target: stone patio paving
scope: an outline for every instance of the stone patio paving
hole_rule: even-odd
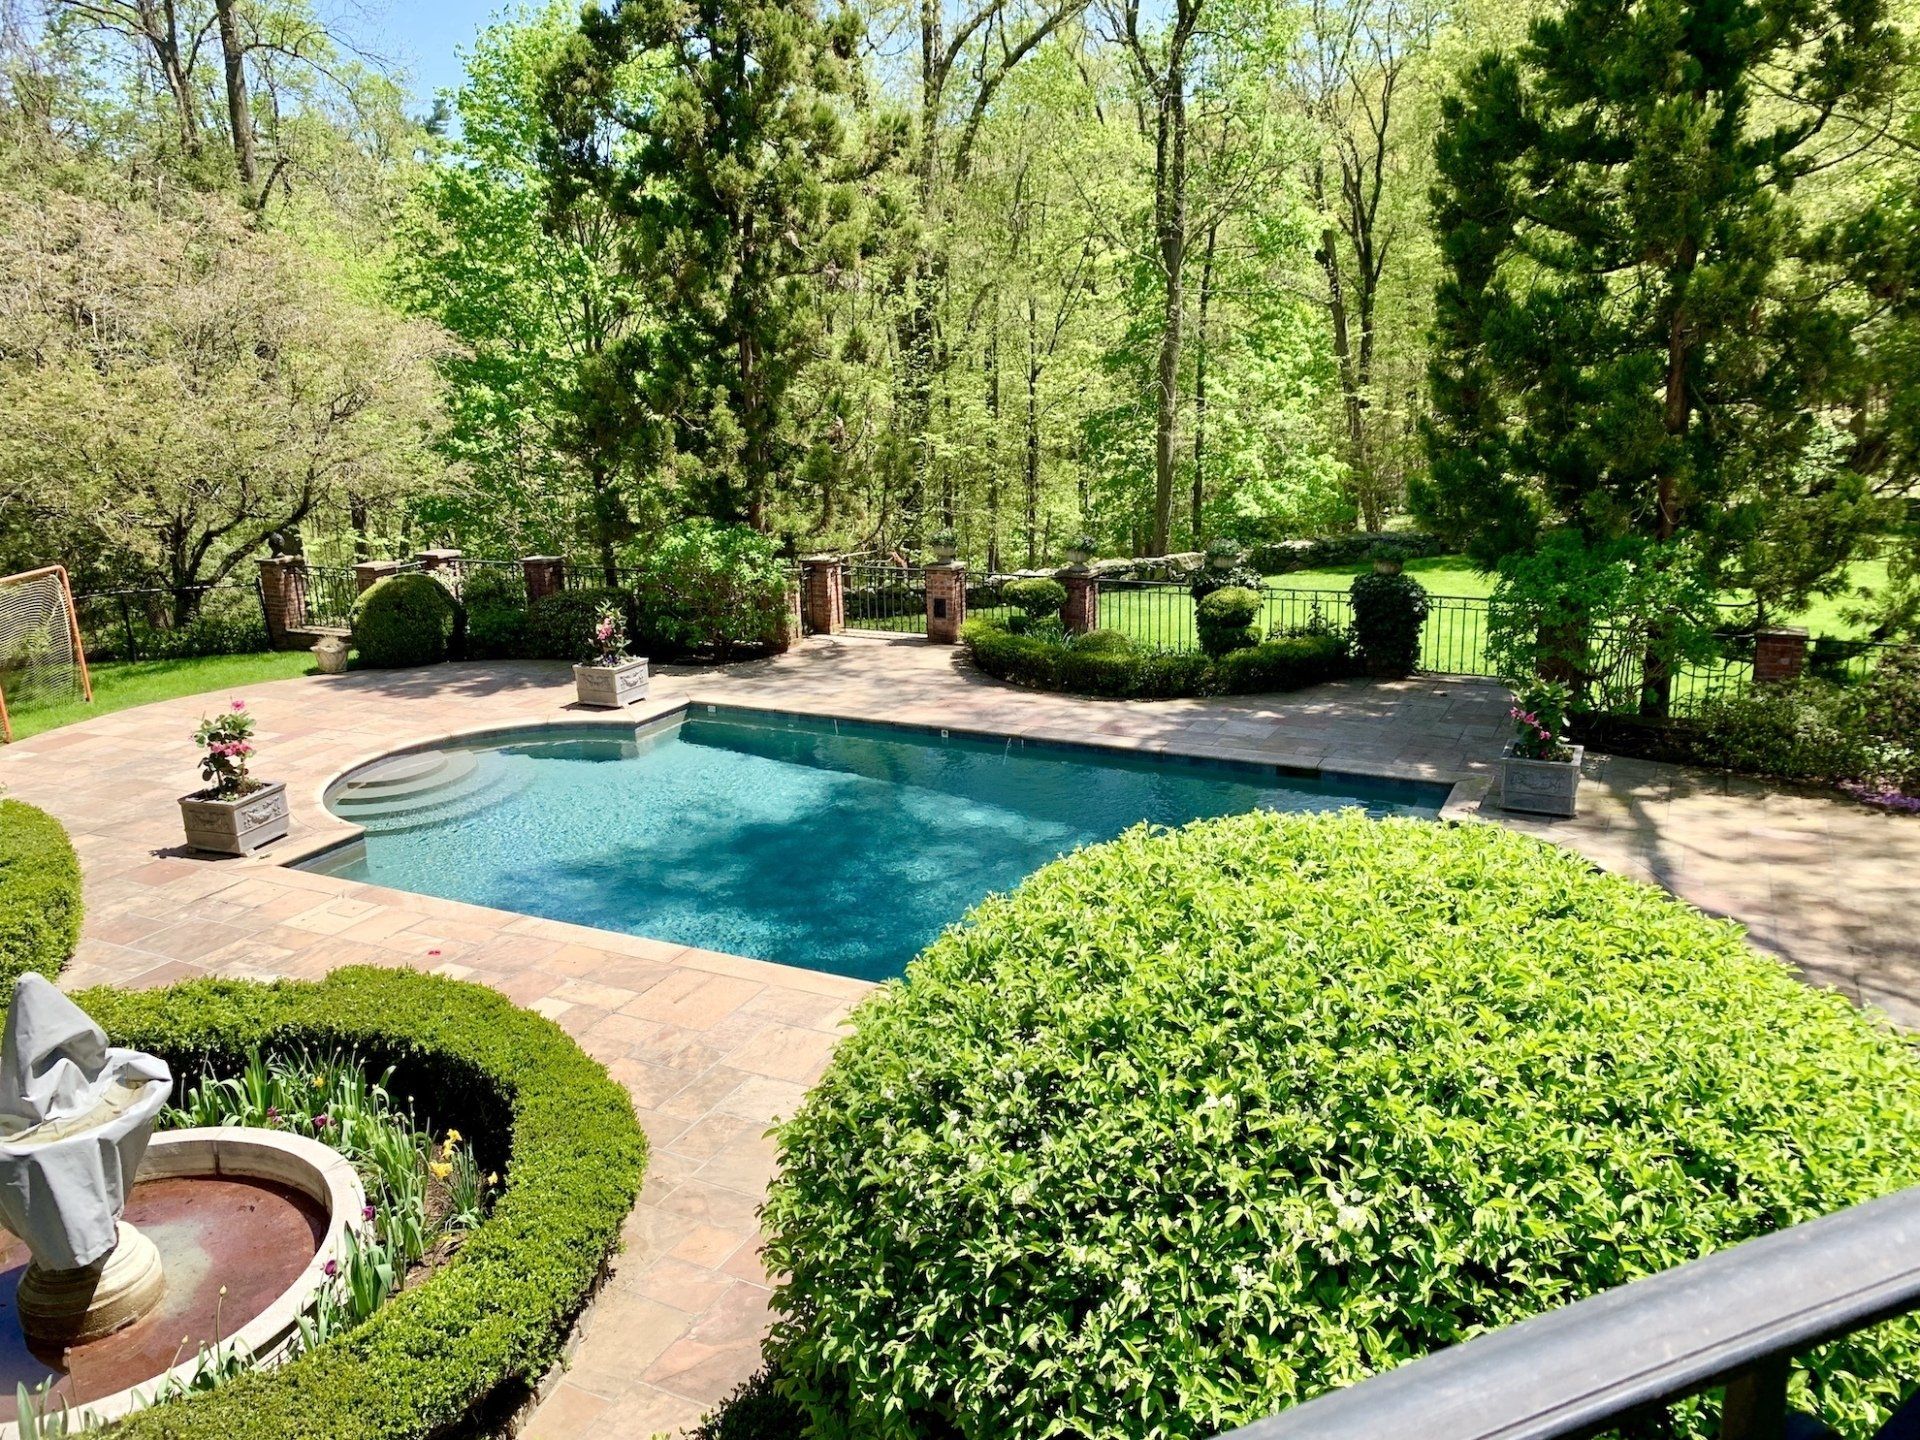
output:
[[[851,980],[284,869],[286,860],[350,832],[321,808],[320,789],[341,770],[401,745],[511,724],[605,720],[570,708],[571,683],[562,665],[499,664],[289,680],[237,689],[257,715],[263,774],[288,780],[295,824],[290,840],[252,861],[189,858],[181,854],[175,797],[198,786],[190,730],[225,694],[161,703],[72,726],[0,750],[0,785],[63,819],[84,861],[88,915],[81,949],[62,984],[158,985],[198,975],[313,978],[346,963],[410,965],[487,983],[563,1025],[628,1088],[654,1150],[611,1282],[589,1314],[572,1366],[532,1420],[531,1437],[643,1437],[687,1426],[756,1368],[769,1297],[758,1256],[756,1209],[773,1166],[766,1126],[791,1110],[825,1064],[843,1019],[867,987]],[[689,699],[1459,782],[1450,814],[1476,815],[1505,731],[1506,694],[1485,683],[1428,680],[1332,685],[1288,696],[1140,703],[1099,702],[1016,691],[972,674],[953,652],[917,639],[813,639],[781,659],[720,670],[666,669],[635,721]],[[1881,815],[1838,800],[1652,764],[1591,756],[1579,821],[1529,821],[1486,812],[1748,924],[1754,942],[1907,1025],[1920,1025],[1920,820]]]

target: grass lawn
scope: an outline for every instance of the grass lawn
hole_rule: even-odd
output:
[[[94,704],[77,701],[35,708],[9,708],[14,738],[18,740],[106,713],[155,701],[314,673],[313,656],[305,650],[167,660],[99,663],[90,667]]]

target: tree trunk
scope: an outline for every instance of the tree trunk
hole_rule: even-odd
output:
[[[1203,518],[1205,494],[1205,469],[1206,375],[1209,342],[1208,319],[1218,225],[1208,227],[1201,277],[1196,334],[1196,358],[1194,412],[1194,466],[1192,482],[1192,543],[1196,550],[1204,545]]]
[[[1039,537],[1038,530],[1040,447],[1037,418],[1037,387],[1040,370],[1037,299],[1030,293],[1027,300],[1028,324],[1027,366],[1026,371],[1025,518],[1027,567],[1035,567],[1039,561]]]
[[[1184,92],[1184,57],[1180,40],[1176,36],[1159,101],[1156,153],[1156,238],[1164,286],[1162,329],[1156,372],[1155,492],[1149,550],[1158,556],[1169,550],[1178,424],[1178,375],[1183,343],[1184,307],[1184,268],[1187,246],[1187,117]]]
[[[1336,367],[1340,385],[1353,494],[1361,509],[1363,526],[1370,531],[1380,531],[1384,522],[1368,462],[1361,377],[1353,346],[1344,279],[1341,270],[1336,231],[1330,226],[1323,229],[1318,256],[1327,282]]]
[[[999,353],[1000,312],[996,293],[991,313],[988,339],[983,360],[986,376],[986,406],[989,419],[986,466],[986,500],[989,532],[986,553],[987,568],[990,573],[999,570],[998,546],[1001,497],[1001,479],[998,456],[1000,438],[1001,396]]]
[[[245,49],[241,39],[235,0],[214,0],[224,63],[225,92],[237,172],[250,205],[259,199],[254,127],[248,98],[245,68]]]

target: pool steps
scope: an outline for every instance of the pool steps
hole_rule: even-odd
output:
[[[519,767],[482,766],[472,751],[456,750],[402,755],[358,773],[330,799],[330,807],[336,815],[375,833],[397,833],[478,815],[504,802],[517,788],[514,773]]]

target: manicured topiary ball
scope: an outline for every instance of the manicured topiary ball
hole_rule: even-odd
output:
[[[73,847],[62,825],[52,815],[19,801],[0,799],[0,1009],[11,995],[14,980],[30,970],[54,979],[62,970],[78,945],[83,915],[81,870]]]
[[[459,627],[459,606],[443,585],[426,574],[415,573],[392,576],[374,584],[356,600],[352,620],[352,635],[362,663],[374,667],[407,667],[439,663],[448,659]]]
[[[771,1355],[821,1435],[877,1437],[1206,1437],[1484,1331],[1920,1180],[1920,1066],[1904,1040],[1660,890],[1596,871],[1574,854],[1488,824],[1376,821],[1350,811],[1321,817],[1260,812],[1161,832],[1143,828],[1065,859],[982,905],[858,1012],[824,1079],[780,1133],[782,1168],[766,1213],[769,1271],[787,1273]],[[1916,1326],[1899,1321],[1817,1351],[1808,1401],[1845,1433],[1864,1433],[1920,1370]],[[1712,1434],[1715,1418],[1699,1405],[1675,1418],[1677,1434]]]

